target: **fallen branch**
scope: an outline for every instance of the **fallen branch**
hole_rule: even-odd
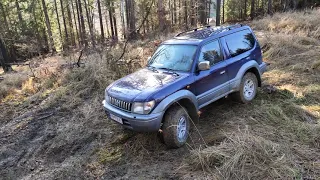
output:
[[[37,120],[42,120],[47,118],[55,114],[53,113],[48,113],[50,114],[46,114],[42,116],[37,118]]]
[[[85,49],[81,49],[80,54],[77,61],[76,65],[79,67],[80,67],[80,64],[84,64],[85,63],[80,63],[81,58],[83,54],[83,50]]]

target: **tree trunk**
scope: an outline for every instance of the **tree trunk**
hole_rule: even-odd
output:
[[[115,39],[115,34],[114,31],[115,33],[114,29],[113,18],[112,14],[111,5],[109,1],[107,3],[108,6],[109,20],[111,31],[112,40],[113,39]]]
[[[225,21],[225,0],[223,0],[222,9],[222,22],[224,25]],[[210,3],[211,5],[211,0]]]
[[[216,10],[216,26],[220,26],[220,19],[221,13],[220,15],[221,4],[221,0],[217,0],[216,3],[217,1],[216,7],[217,5]]]
[[[125,8],[124,4],[124,0],[121,0],[120,7],[120,15],[121,19],[122,27],[123,38],[126,39],[126,26],[124,17],[125,15],[124,11],[125,13],[124,6]]]
[[[244,19],[247,19],[247,0],[244,0]]]
[[[105,40],[104,33],[103,20],[102,16],[101,7],[100,0],[97,0],[98,7],[99,19],[100,24],[101,38],[101,42],[104,43],[104,38]]]
[[[90,36],[93,47],[95,47],[95,42],[93,30],[93,25],[91,21],[90,22],[90,17],[89,13],[88,8],[87,0],[84,0],[85,9],[87,18],[87,21],[89,29]]]
[[[78,39],[78,43],[80,43],[80,37],[78,31],[77,20],[74,8],[73,1],[74,0],[71,0],[71,6],[73,14],[74,23],[76,31],[76,38]]]
[[[69,41],[68,30],[67,29],[64,10],[63,2],[64,1],[60,0],[61,9],[63,21],[65,34],[66,43],[65,44],[67,47],[68,49]]]
[[[114,29],[115,39],[118,40],[118,35],[117,24],[115,12],[114,2],[112,2],[112,9],[111,7],[113,20],[114,25]]]
[[[134,4],[135,2],[131,0],[126,0],[126,8],[127,16],[126,20],[127,18],[128,33],[127,38],[130,39],[134,39],[136,38],[136,34],[135,32],[136,28],[135,23],[136,25],[135,12],[135,4]]]
[[[268,0],[268,14],[271,15],[272,15],[272,0]]]
[[[4,43],[0,37],[0,50],[1,48],[0,55],[0,64],[2,67],[4,71],[4,72],[8,72],[12,71],[12,70],[11,66],[6,63],[9,62],[9,57],[8,57],[6,48]]]
[[[207,24],[206,23],[206,18],[207,20],[206,13],[206,0],[201,0],[200,3],[199,7],[200,15],[200,23],[203,25]]]
[[[69,3],[71,2],[68,2],[67,5],[67,11],[68,21],[70,32],[71,42],[72,46],[75,46],[75,38],[73,25],[71,12],[70,8],[70,4]]]
[[[105,17],[106,25],[106,30],[105,30],[107,33],[107,37],[110,38],[110,33],[109,29],[108,25],[109,27],[108,22],[108,17],[106,13]]]
[[[16,8],[17,10],[19,23],[22,28],[22,30],[23,32],[25,27],[24,26],[24,22],[22,16],[22,15],[19,4],[18,0],[16,0],[15,3]]]
[[[54,45],[53,37],[52,35],[51,26],[48,14],[47,9],[45,2],[45,0],[41,0],[42,2],[43,10],[44,16],[45,14],[45,19],[47,30],[47,31],[49,38],[49,49],[51,52],[55,52],[56,51]]]
[[[179,22],[180,27],[181,25],[181,0],[179,0],[179,16],[178,18]]]
[[[191,16],[190,21],[191,21],[190,24],[191,22],[191,27],[195,27],[195,23],[196,25],[195,20],[195,7],[194,3],[195,5],[194,0],[191,0],[190,3],[191,11],[190,18]]]
[[[176,4],[176,0],[173,0],[173,4],[174,18],[174,24],[177,24],[177,11],[176,13],[177,9]]]
[[[81,0],[78,0],[78,5],[80,18],[81,30],[81,35],[83,38],[82,37],[83,42],[85,45],[86,48],[88,46],[88,42],[86,37],[86,33],[84,19],[82,9]]]
[[[251,0],[251,15],[250,13],[251,20],[253,20],[255,16],[255,0]]]
[[[62,42],[63,45],[63,40],[61,27],[59,17],[58,9],[56,0],[54,0],[54,4],[56,15],[58,26],[59,33],[60,37],[60,39]]]
[[[184,3],[185,1],[184,6],[184,11],[185,15],[184,13],[185,17],[184,16],[185,19],[185,29],[188,29],[188,14],[187,1],[185,0]]]
[[[9,24],[7,19],[7,15],[4,9],[2,2],[0,0],[0,8],[4,22],[5,27],[8,32],[9,29]]]
[[[158,0],[158,16],[159,26],[159,30],[161,33],[164,29],[165,28],[164,23],[164,19],[163,4],[163,0]]]
[[[32,16],[33,16],[36,28],[35,27],[36,31],[36,36],[38,44],[38,51],[37,49],[39,56],[40,56],[43,50],[43,45],[42,41],[41,34],[39,31],[39,26],[36,13],[36,2],[32,9]]]

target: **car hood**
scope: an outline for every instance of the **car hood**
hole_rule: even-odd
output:
[[[138,71],[134,73],[120,79],[116,81],[107,88],[107,92],[110,96],[124,100],[129,102],[136,101],[143,101],[145,100],[154,93],[166,86],[184,78],[187,75],[183,73],[174,74],[159,70],[155,72],[149,69],[145,68]]]

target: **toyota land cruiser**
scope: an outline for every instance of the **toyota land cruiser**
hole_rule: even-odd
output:
[[[258,42],[253,32],[249,26],[237,25],[223,27],[203,27],[180,33],[170,40],[163,42],[148,61],[148,63],[146,67],[116,81],[108,86],[105,91],[105,99],[103,103],[104,108],[109,118],[121,124],[126,128],[141,132],[157,131],[161,130],[164,142],[169,147],[176,148],[184,145],[187,140],[190,126],[190,120],[196,120],[199,118],[198,111],[205,106],[223,97],[229,95],[239,102],[246,103],[252,101],[255,97],[257,92],[257,88],[261,86],[261,76],[266,70],[266,64],[262,60],[262,53]]]

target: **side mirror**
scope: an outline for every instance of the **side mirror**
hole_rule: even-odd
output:
[[[151,57],[150,55],[147,59],[147,62],[149,62],[151,58]]]
[[[201,61],[203,62],[199,62],[198,66],[198,70],[203,71],[211,69],[210,68],[210,62],[208,61]]]

